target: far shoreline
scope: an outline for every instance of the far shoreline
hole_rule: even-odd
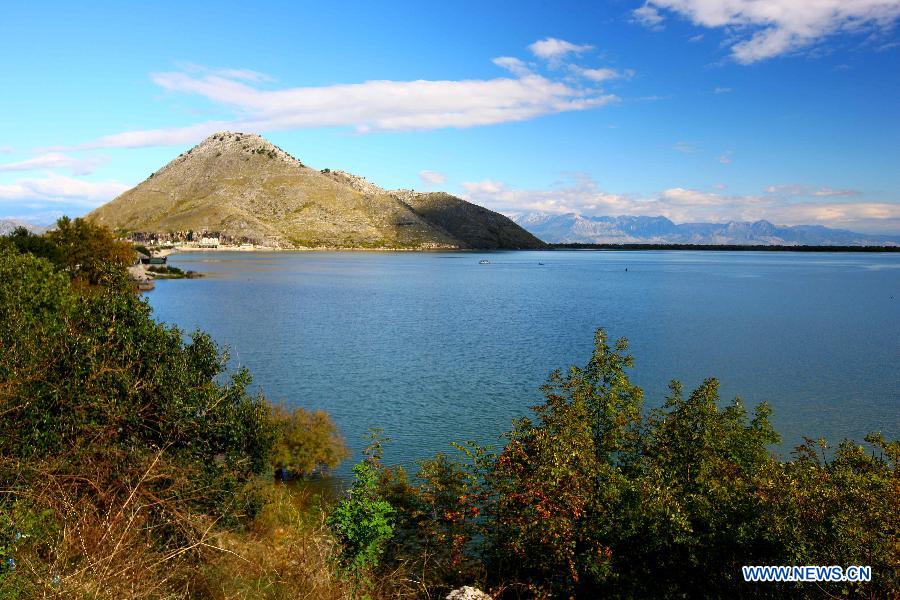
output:
[[[289,248],[255,246],[251,247],[228,246],[208,247],[163,247],[158,250],[151,246],[146,246],[157,256],[167,256],[178,253],[193,252],[300,253],[310,252],[387,253],[463,253],[525,251],[529,252],[566,250],[589,251],[699,251],[827,253],[900,253],[900,246],[836,246],[784,245],[713,245],[691,244],[600,244],[561,243],[549,244],[544,248],[494,248],[472,249],[450,248],[393,248],[383,247],[377,248],[355,247],[311,247]]]

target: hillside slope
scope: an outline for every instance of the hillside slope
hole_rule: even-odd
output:
[[[244,238],[259,244],[285,248],[323,247],[340,248],[501,248],[515,236],[470,238],[478,244],[471,244],[428,219],[392,194],[373,185],[365,190],[329,173],[311,169],[258,135],[223,132],[211,136],[154,173],[145,181],[89,214],[88,218],[116,229],[132,232],[213,232],[235,238]],[[475,210],[469,218],[478,220],[482,215]],[[468,228],[477,229],[477,224],[469,223]],[[524,240],[532,237],[523,231]]]

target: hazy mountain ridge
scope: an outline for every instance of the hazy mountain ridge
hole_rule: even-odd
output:
[[[42,233],[48,229],[42,226],[32,224],[18,219],[8,218],[0,218],[0,236],[8,235],[14,231],[17,227],[23,227],[32,233]]]
[[[250,240],[257,244],[285,248],[396,248],[400,249],[531,248],[543,246],[542,242],[504,216],[456,198],[451,207],[456,219],[445,219],[443,226],[393,193],[380,188],[361,177],[339,171],[314,170],[258,135],[223,131],[213,135],[152,174],[147,180],[90,213],[88,218],[118,230],[148,232],[207,231]],[[469,230],[488,231],[484,237],[466,235]]]
[[[649,217],[645,216],[593,217],[573,213],[559,214],[537,213],[524,213],[510,216],[517,224],[549,243],[593,243],[718,244],[771,245],[900,245],[900,236],[866,234],[814,225],[778,226],[764,220],[753,222],[732,221],[725,223],[687,223],[677,224],[663,216]]]

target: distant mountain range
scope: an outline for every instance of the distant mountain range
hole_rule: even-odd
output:
[[[545,247],[543,243],[505,216],[442,192],[427,193],[408,190],[387,191],[355,175],[339,171],[312,169],[256,134],[219,132],[171,161],[138,185],[90,213],[87,218],[120,231],[148,234],[209,235],[238,242],[285,248],[522,249]]]
[[[9,218],[0,218],[0,236],[8,235],[14,231],[17,227],[24,227],[29,231],[33,233],[43,233],[48,228],[35,225],[21,220]]]
[[[514,221],[536,236],[549,243],[586,243],[609,244],[646,243],[654,244],[765,245],[900,245],[900,236],[864,234],[816,225],[778,226],[764,220],[753,222],[732,221],[725,223],[687,223],[677,224],[664,217],[630,216],[608,217],[584,216],[574,213],[561,214],[528,213],[511,216]]]

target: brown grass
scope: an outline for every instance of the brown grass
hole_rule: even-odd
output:
[[[262,512],[244,528],[227,530],[208,517],[179,513],[146,491],[146,482],[161,475],[166,467],[157,455],[136,485],[116,490],[96,488],[92,478],[76,478],[32,472],[27,479],[44,482],[39,488],[17,489],[15,502],[49,517],[55,525],[45,529],[40,539],[34,534],[16,553],[16,572],[0,579],[0,598],[63,598],[99,600],[182,600],[294,599],[347,600],[369,596],[373,600],[416,597],[414,591],[400,573],[371,577],[355,584],[339,576],[334,566],[338,549],[325,524],[325,510],[318,497],[309,491],[270,483],[263,484],[265,503]]]

